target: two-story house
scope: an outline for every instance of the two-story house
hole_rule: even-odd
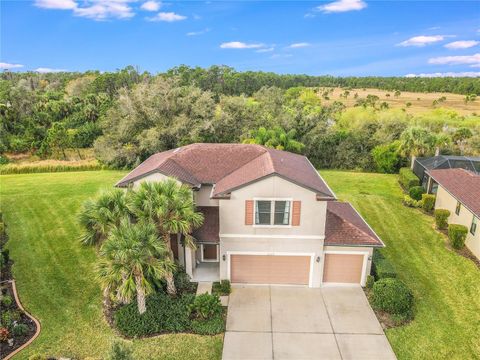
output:
[[[252,284],[289,284],[319,287],[324,284],[365,284],[366,276],[370,271],[373,248],[384,246],[381,240],[349,203],[337,201],[334,193],[305,156],[249,144],[193,144],[153,155],[117,183],[119,187],[137,186],[144,181],[161,181],[167,177],[173,177],[192,188],[197,209],[204,214],[204,225],[192,233],[198,245],[195,251],[183,247],[181,239],[172,238],[175,257],[185,268],[194,281],[210,281],[228,279],[233,283]]]

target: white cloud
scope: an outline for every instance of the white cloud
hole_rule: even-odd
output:
[[[40,67],[36,69],[33,71],[40,73],[49,73],[64,72],[68,70],[64,69],[56,69],[50,68]]]
[[[426,36],[423,35],[419,36],[415,36],[396,45],[401,46],[405,46],[403,47],[412,46],[421,47],[438,42],[444,40],[446,36],[444,35],[438,35]]]
[[[274,47],[269,47],[267,48],[262,48],[258,50],[255,51],[258,53],[263,53],[270,52],[274,51]]]
[[[479,41],[471,40],[465,40],[463,41],[457,41],[449,43],[445,45],[444,46],[449,49],[464,49],[473,47],[479,44],[480,44],[480,42]]]
[[[156,1],[147,1],[143,3],[140,8],[143,10],[148,11],[157,11],[160,9],[161,5],[161,3]]]
[[[299,43],[294,43],[288,46],[288,48],[302,48],[311,46],[311,44],[306,42],[303,42]]]
[[[472,67],[480,67],[480,53],[472,55],[458,56],[450,56],[431,58],[427,61],[431,64],[442,65],[469,65]]]
[[[367,7],[367,5],[364,1],[360,0],[339,0],[332,2],[325,5],[318,6],[316,9],[325,13],[336,13],[341,12],[356,11],[361,10]]]
[[[147,18],[147,20],[152,21],[157,21],[170,22],[181,21],[187,19],[187,17],[182,15],[177,14],[173,12],[161,12],[159,13],[153,17]]]
[[[429,73],[409,74],[408,74],[404,76],[410,78],[413,77],[422,77],[426,78],[433,77],[480,77],[480,72],[448,72],[440,73],[442,72],[438,72],[436,73]]]
[[[73,0],[36,0],[35,2],[35,6],[42,8],[51,9],[59,9],[63,10],[74,9],[77,7],[77,3]]]
[[[209,27],[199,31],[194,31],[186,33],[187,36],[196,36],[204,34],[210,31]]]
[[[265,44],[253,43],[249,44],[242,42],[235,41],[231,42],[222,43],[219,48],[226,49],[256,49],[263,48]]]
[[[0,69],[10,69],[21,68],[25,66],[21,64],[15,64],[0,62]]]

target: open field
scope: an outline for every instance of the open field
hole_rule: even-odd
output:
[[[344,92],[342,88],[333,88],[333,92],[327,96],[331,99],[329,100],[321,99],[328,104],[334,101],[341,101],[348,107],[354,106],[357,100],[353,97],[357,93],[359,98],[366,98],[368,94],[374,95],[379,97],[378,103],[387,102],[391,108],[405,108],[408,113],[415,114],[431,110],[440,107],[452,109],[461,115],[469,115],[473,113],[480,113],[480,97],[473,102],[464,103],[465,96],[463,95],[448,93],[429,93],[403,92],[397,97],[394,96],[394,91],[389,91],[377,89],[353,89],[349,90],[350,93],[347,98],[341,97]],[[433,106],[433,101],[444,97],[447,99],[436,106]],[[321,88],[320,95],[325,90],[330,88]],[[406,103],[411,103],[411,107],[407,107]]]
[[[20,296],[27,309],[41,321],[43,330],[39,338],[17,358],[24,359],[35,353],[50,355],[83,358],[89,356],[96,358],[104,357],[116,336],[103,319],[101,311],[101,292],[92,272],[96,254],[93,249],[80,246],[77,240],[79,229],[75,217],[81,203],[101,188],[110,186],[125,173],[118,171],[91,171],[83,172],[7,175],[0,177],[0,201],[10,237],[8,247],[15,262],[13,270],[17,280]],[[334,171],[321,171],[339,198],[351,201],[365,217],[387,245],[385,255],[393,263],[401,278],[413,291],[417,300],[415,320],[408,326],[387,331],[387,335],[399,359],[469,359],[480,358],[480,344],[477,339],[480,328],[480,272],[472,262],[448,250],[444,244],[444,238],[432,228],[433,219],[414,209],[404,207],[401,203],[402,195],[395,176]],[[221,359],[222,336],[213,337],[178,334],[133,341],[132,345],[137,359]]]

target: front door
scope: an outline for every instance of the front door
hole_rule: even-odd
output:
[[[207,262],[217,262],[219,261],[218,254],[218,244],[201,244],[202,257],[202,261]]]

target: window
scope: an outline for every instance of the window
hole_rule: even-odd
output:
[[[455,211],[455,214],[458,215],[460,214],[461,206],[461,204],[458,200],[457,203]]]
[[[431,191],[432,194],[436,194],[438,190],[438,185],[437,183],[433,183],[431,190]]]
[[[286,200],[257,200],[255,204],[255,225],[290,225],[290,214],[291,202]]]
[[[470,229],[470,233],[473,235],[475,235],[477,226],[477,219],[474,215],[473,217]]]

